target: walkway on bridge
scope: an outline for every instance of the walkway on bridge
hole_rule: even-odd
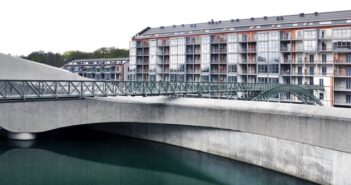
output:
[[[172,95],[181,95],[187,96],[191,95],[202,96],[213,96],[222,98],[261,101],[267,101],[283,93],[289,93],[295,96],[304,103],[309,104],[315,104],[322,105],[321,101],[313,95],[313,91],[318,90],[323,90],[323,87],[318,86],[279,84],[242,83],[216,82],[174,82],[152,81],[79,81],[61,80],[63,81],[47,80],[0,80],[0,102],[46,100],[55,99],[53,100],[70,99],[82,99],[86,97],[107,96],[149,96]]]

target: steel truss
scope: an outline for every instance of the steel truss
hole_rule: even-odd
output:
[[[74,99],[99,96],[148,96],[171,95],[220,95],[225,97],[246,100],[253,100],[258,101],[267,100],[281,93],[290,93],[297,96],[303,103],[323,105],[313,94],[313,90],[324,90],[319,86],[272,84],[246,83],[212,82],[174,82],[152,81],[60,81],[38,80],[0,80],[0,102],[55,99],[63,99],[67,98]]]

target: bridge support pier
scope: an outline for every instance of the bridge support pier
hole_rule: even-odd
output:
[[[20,133],[11,132],[7,132],[7,138],[15,140],[20,140],[24,141],[28,140],[32,140],[36,139],[36,134],[34,133],[18,132]]]

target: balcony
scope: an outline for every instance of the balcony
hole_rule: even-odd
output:
[[[318,49],[318,52],[331,52],[334,50],[330,47],[318,47],[317,51]]]
[[[156,72],[159,73],[167,73],[167,75],[170,71],[169,68],[165,68],[167,69],[160,69]]]
[[[337,77],[344,77],[351,78],[351,73],[347,73],[346,71],[334,71],[334,76]]]
[[[227,40],[223,38],[212,38],[211,41],[212,44],[226,44],[227,42]]]
[[[351,87],[347,87],[346,84],[342,85],[339,85],[335,84],[334,89],[334,91],[347,92],[351,92]]]
[[[282,34],[281,36],[280,34],[280,40],[283,41],[290,41],[291,40],[291,36],[290,35],[286,35]]]
[[[334,63],[336,65],[351,65],[351,61],[339,60],[335,60]]]
[[[351,48],[334,48],[334,52],[339,53],[351,53]]]
[[[240,50],[239,49],[239,53],[256,53],[256,48],[252,48],[246,49],[248,48],[244,48]]]
[[[237,63],[241,64],[255,64],[258,62],[255,60],[242,60]]]
[[[225,69],[219,69],[221,70],[215,69],[211,69],[211,73],[214,74],[226,74],[227,72],[227,70]]]
[[[243,71],[239,71],[238,74],[241,75],[257,75],[256,70],[241,70]]]
[[[171,53],[168,51],[159,51],[158,50],[157,55],[169,55]]]
[[[187,50],[186,53],[188,55],[200,55],[201,54],[201,50],[199,49],[195,50]]]
[[[201,40],[199,39],[187,39],[186,41],[186,45],[200,45],[201,44]]]
[[[149,64],[149,61],[147,60],[137,60],[136,63],[138,65],[142,65]]]
[[[227,49],[226,48],[218,49],[211,48],[211,54],[222,54],[220,53],[226,54],[227,53]]]
[[[195,74],[200,74],[201,72],[201,70],[199,69],[194,69],[196,70],[191,69],[187,69],[189,70],[186,70],[186,73],[190,74],[188,73]]]
[[[329,36],[321,35],[317,38],[320,40],[332,40],[332,36]]]
[[[186,60],[186,64],[201,64],[201,60]]]
[[[341,106],[346,106],[351,107],[351,102],[347,102],[346,99],[346,97],[344,101],[342,100],[336,100],[334,101],[334,105]]]
[[[225,59],[211,59],[211,64],[227,64],[227,60]]]
[[[168,60],[158,60],[157,63],[159,65],[168,65],[170,61]]]
[[[149,52],[137,52],[136,55],[139,56],[149,56]]]
[[[149,43],[147,42],[138,42],[136,46],[136,47],[140,48],[149,47]]]
[[[157,45],[157,46],[162,47],[169,46],[169,40],[158,40]]]
[[[280,50],[282,52],[291,52],[291,50],[292,52],[291,47],[281,47]]]

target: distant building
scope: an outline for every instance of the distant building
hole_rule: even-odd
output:
[[[106,59],[78,59],[72,60],[64,64],[62,68],[77,74],[84,77],[93,79],[98,80],[116,80],[118,81],[127,80],[129,59],[127,58],[110,58]]]
[[[298,84],[320,85],[325,87],[325,91],[316,94],[326,105],[333,106],[351,107],[351,11],[343,11],[318,13],[318,12],[306,14],[302,13],[294,15],[253,18],[245,19],[233,19],[226,21],[211,21],[203,23],[166,26],[151,28],[147,27],[132,38],[130,45],[130,54],[129,79],[139,81],[168,81],[213,82],[265,83]],[[288,93],[285,97],[281,96],[282,99],[291,99]]]

